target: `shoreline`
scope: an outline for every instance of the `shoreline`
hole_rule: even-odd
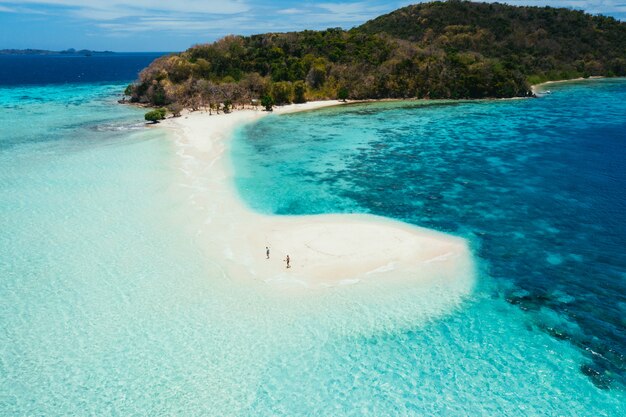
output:
[[[368,214],[331,214],[296,216],[266,215],[254,212],[239,196],[234,183],[234,168],[228,154],[230,141],[235,130],[246,124],[253,123],[270,114],[281,115],[345,104],[337,101],[319,101],[278,107],[272,113],[256,110],[240,110],[227,114],[185,113],[182,117],[165,119],[160,125],[173,133],[176,141],[179,168],[183,176],[183,187],[188,193],[187,197],[199,218],[191,220],[198,244],[206,257],[219,264],[227,278],[249,283],[255,281],[264,285],[283,289],[304,289],[313,290],[372,282],[378,285],[426,285],[441,288],[458,296],[452,298],[457,300],[471,292],[474,280],[473,262],[467,242],[463,239],[397,221]],[[291,259],[291,267],[287,269],[284,260],[287,254]],[[270,260],[266,259],[265,247],[270,247]]]
[[[571,79],[560,80],[548,81],[537,84],[531,85],[531,90],[533,94],[541,93],[543,87],[553,84],[559,84],[571,82],[588,81],[609,78],[605,76],[591,76],[586,78],[582,77]]]
[[[552,84],[585,81],[590,81],[602,79],[617,78],[621,77],[597,76],[590,76],[586,78],[580,77],[571,79],[553,80],[530,85],[531,96],[497,97],[471,98],[421,98],[417,97],[399,98],[358,99],[342,101],[337,99],[328,99],[311,101],[299,104],[275,105],[274,110],[268,114],[283,114],[311,110],[318,108],[325,107],[343,105],[394,102],[408,102],[415,101],[438,102],[440,101],[445,102],[450,101],[454,102],[493,101],[519,100],[523,99],[536,98],[536,94],[541,92],[542,87]],[[131,106],[140,109],[155,109],[159,107],[144,103],[134,103],[124,97],[116,102],[119,104]],[[250,105],[245,105],[241,108],[233,107],[229,113],[217,113],[217,110],[213,115],[229,114],[241,111],[248,111],[265,112],[260,105],[254,107]],[[185,108],[182,112],[182,116],[194,113],[206,113],[206,110],[199,110],[191,111]],[[165,120],[179,117],[168,116]],[[314,103],[314,106],[307,108],[310,103]]]

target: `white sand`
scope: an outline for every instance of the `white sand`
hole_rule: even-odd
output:
[[[549,85],[554,84],[558,84],[572,82],[576,82],[594,80],[601,79],[607,77],[599,76],[591,76],[586,78],[581,77],[572,79],[549,81],[537,84],[531,86],[531,90],[533,94],[540,94],[546,90]]]
[[[176,135],[181,168],[186,177],[185,185],[190,191],[190,200],[200,213],[202,226],[196,231],[209,258],[219,264],[229,279],[251,279],[281,288],[286,287],[322,288],[361,283],[370,280],[384,280],[388,282],[409,281],[421,284],[452,285],[464,292],[471,291],[473,276],[471,256],[467,244],[463,239],[371,215],[266,216],[254,212],[240,199],[234,186],[233,173],[227,153],[229,140],[234,128],[244,123],[252,122],[268,114],[262,111],[242,110],[230,114],[210,115],[200,112],[188,113],[179,118],[169,119],[161,124],[172,129]],[[335,102],[310,102],[275,109],[274,114],[308,110],[339,104]],[[291,259],[291,268],[287,269],[284,260],[288,253]],[[266,245],[270,248],[270,260],[265,257]],[[460,286],[458,280],[465,280]]]

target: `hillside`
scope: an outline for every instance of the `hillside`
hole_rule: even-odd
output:
[[[449,1],[409,6],[370,21],[356,29],[366,33],[385,33],[395,38],[406,40],[424,47],[429,45],[446,51],[450,54],[470,52],[478,53],[487,58],[497,59],[507,66],[518,70],[535,81],[540,81],[571,78],[588,75],[624,75],[626,61],[626,24],[609,17],[588,15],[583,12],[560,8],[542,7],[516,7],[495,3],[475,3],[459,1]]]
[[[592,16],[579,11],[546,7],[522,7],[451,0],[409,6],[379,17],[351,30],[334,29],[285,33],[272,33],[249,36],[229,36],[211,44],[196,45],[184,52],[157,59],[140,74],[138,81],[125,90],[131,101],[160,106],[173,103],[193,108],[249,103],[251,99],[270,98],[276,103],[328,98],[475,98],[527,96],[531,82],[595,75],[626,76],[626,24],[609,17]]]

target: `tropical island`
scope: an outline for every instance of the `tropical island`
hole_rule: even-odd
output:
[[[226,417],[471,416],[626,416],[626,226],[626,117],[626,77],[617,78],[625,57],[623,23],[573,11],[453,2],[408,7],[353,28],[228,38],[159,59],[137,76],[164,52],[122,52],[109,55],[0,55],[0,228],[1,372],[0,415],[202,415]],[[245,21],[245,34],[265,32],[259,27],[323,28],[336,26],[375,7],[394,9],[383,1],[271,2],[116,2],[105,10],[90,0],[71,7],[52,4],[6,7],[2,16],[12,35],[5,47],[48,47],[79,38],[91,49],[167,49],[182,51],[214,32]],[[504,99],[509,80],[522,98],[537,90],[537,98]],[[134,79],[125,101],[135,105],[115,105],[125,87]],[[620,19],[617,7],[593,5]],[[281,101],[307,101],[261,109]],[[140,116],[156,124],[137,123]]]
[[[268,109],[274,104],[300,103],[309,100],[340,99],[428,98],[433,99],[470,99],[524,97],[532,95],[531,85],[542,82],[593,76],[626,76],[626,24],[612,17],[598,16],[564,8],[516,6],[453,0],[407,6],[348,30],[334,28],[321,31],[308,30],[288,33],[270,33],[248,36],[228,36],[213,43],[196,45],[183,52],[159,58],[141,72],[138,81],[128,86],[125,92],[132,102],[155,106],[173,106],[175,114],[180,107],[213,109],[262,100]]]

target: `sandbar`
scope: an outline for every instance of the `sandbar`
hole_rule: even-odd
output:
[[[229,142],[235,128],[246,123],[252,123],[267,115],[265,111],[248,109],[225,114],[210,114],[202,112],[185,112],[182,117],[168,119],[161,124],[172,131],[176,140],[179,167],[186,179],[184,184],[189,193],[190,202],[200,216],[196,232],[208,257],[219,263],[228,279],[251,280],[280,289],[291,288],[324,291],[340,286],[357,285],[369,282],[398,282],[449,287],[464,293],[471,292],[474,277],[472,257],[467,243],[464,239],[377,216],[366,214],[333,214],[298,216],[265,215],[253,211],[240,197],[233,181],[234,169],[228,156]],[[273,114],[280,114],[317,109],[341,104],[335,101],[320,101],[275,108]],[[286,267],[285,256],[290,255],[290,268]],[[266,259],[266,246],[270,248],[270,258]]]

